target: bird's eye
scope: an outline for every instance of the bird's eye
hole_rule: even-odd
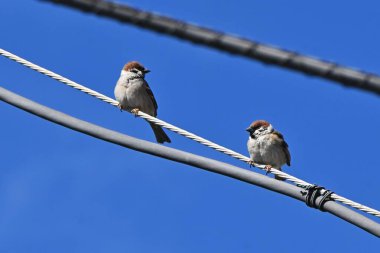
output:
[[[138,70],[134,69],[131,69],[131,72],[136,73],[138,73]]]

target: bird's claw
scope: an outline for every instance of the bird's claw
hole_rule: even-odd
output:
[[[119,103],[117,106],[122,113],[122,105]]]
[[[269,172],[270,174],[270,172],[272,168],[272,166],[270,165],[265,165],[265,168],[264,168],[266,172],[266,176]]]
[[[137,117],[140,110],[137,108],[135,108],[131,110],[131,113],[135,115],[135,117]]]
[[[255,167],[254,162],[253,160],[250,160],[249,163],[250,168]]]

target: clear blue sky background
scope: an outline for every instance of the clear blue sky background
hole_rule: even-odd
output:
[[[310,252],[376,252],[380,246],[377,238],[331,215],[308,208],[302,203],[266,190],[218,175],[133,151],[86,136],[38,118],[4,103],[0,103],[1,126],[0,199],[0,252],[293,252],[300,249]],[[247,133],[243,130],[255,119],[266,119],[285,135],[293,157],[292,166],[285,171],[305,180],[323,185],[342,195],[375,208],[380,208],[379,194],[380,166],[379,154],[380,128],[380,96],[345,88],[331,82],[303,75],[223,53],[78,11],[36,1],[2,1],[0,12],[1,47],[113,98],[113,89],[123,64],[130,60],[139,60],[152,71],[147,77],[158,101],[160,118],[247,155],[246,147]],[[172,1],[133,0],[125,2],[134,6],[314,56],[380,74],[380,36],[378,30],[380,19],[380,3],[376,1],[263,1],[224,1],[212,0]],[[83,119],[133,136],[152,141],[154,137],[146,122],[127,113],[121,113],[115,108],[4,58],[0,58],[0,85],[43,104]],[[169,133],[172,140],[170,146],[223,161],[249,169],[247,165],[206,148],[173,133]]]

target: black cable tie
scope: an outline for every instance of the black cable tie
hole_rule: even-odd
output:
[[[325,212],[324,205],[326,202],[331,200],[330,196],[335,192],[328,190],[326,190],[323,194],[323,196],[318,205],[317,208],[322,211]]]
[[[329,197],[334,193],[330,190],[326,190],[322,193],[321,193],[325,188],[314,184],[309,186],[305,188],[308,192],[301,192],[302,195],[306,195],[306,199],[305,202],[307,206],[318,209],[324,212],[325,211],[323,207],[326,202],[332,199]],[[316,201],[318,197],[319,197],[322,196],[322,198],[317,205]]]

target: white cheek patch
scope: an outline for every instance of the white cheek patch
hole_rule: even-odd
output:
[[[255,136],[257,137],[262,136],[268,134],[272,132],[272,129],[270,128],[265,129],[261,128],[259,129],[257,129],[254,133]]]
[[[264,132],[262,128],[257,129],[254,133],[254,134],[258,136],[263,134],[263,132]]]

